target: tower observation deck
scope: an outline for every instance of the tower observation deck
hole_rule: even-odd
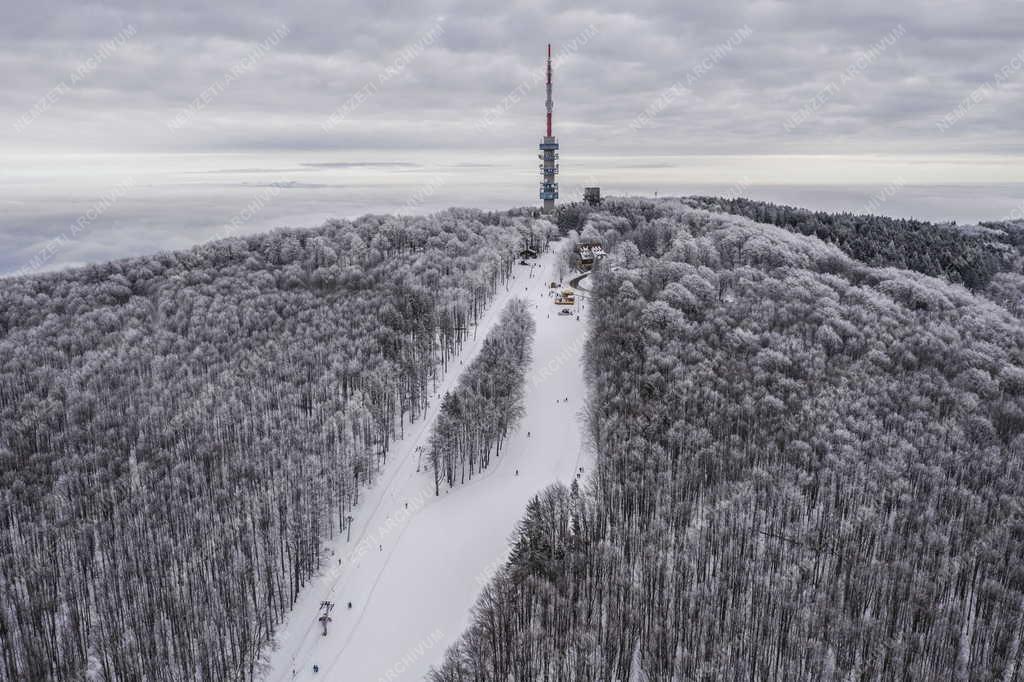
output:
[[[558,189],[557,176],[558,172],[559,144],[553,135],[552,126],[553,101],[552,96],[552,78],[551,45],[548,44],[546,98],[546,133],[539,146],[540,169],[542,177],[540,188],[539,197],[543,202],[543,213],[551,213],[554,209],[555,201],[558,197]]]

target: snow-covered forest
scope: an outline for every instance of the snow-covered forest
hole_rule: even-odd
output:
[[[485,339],[477,356],[461,375],[456,389],[445,394],[430,441],[428,459],[434,475],[435,495],[439,494],[441,481],[450,487],[466,482],[489,465],[492,456],[499,456],[504,439],[523,413],[524,374],[530,359],[530,351],[535,325],[526,300],[514,299],[507,304],[497,325]]]
[[[874,215],[856,215],[849,213],[829,213],[738,198],[690,197],[683,200],[686,205],[711,211],[741,215],[761,223],[772,224],[792,232],[813,236],[835,245],[852,258],[873,266],[889,266],[912,270],[963,284],[974,291],[983,290],[995,278],[1020,271],[1020,249],[1024,247],[1024,225],[1019,222],[991,223],[968,226],[936,224],[910,219],[897,219]],[[658,213],[654,203],[614,200],[605,204],[602,213],[611,212],[628,219],[631,225],[653,220]],[[583,204],[569,204],[559,208],[557,220],[563,231],[584,229],[592,220],[593,208]]]
[[[600,229],[614,254],[593,276],[592,331],[586,351],[589,431],[597,453],[597,471],[585,487],[553,486],[533,500],[513,540],[512,556],[481,594],[469,629],[430,677],[433,681],[578,680],[1020,680],[1024,665],[1024,324],[985,294],[912,271],[873,267],[810,235],[691,208],[683,202],[626,200],[595,211],[566,210],[578,229]],[[922,230],[877,249],[939,253],[950,247],[947,233]],[[1020,258],[1011,245],[1000,260],[1015,274],[999,288],[1005,296],[1019,278]],[[955,260],[934,263],[947,280],[967,281]]]
[[[437,650],[432,681],[765,679],[770,680],[1020,680],[1024,675],[1024,292],[1020,225],[940,226],[875,217],[823,214],[752,202],[692,198],[681,200],[608,199],[601,208],[565,205],[555,217],[566,239],[546,250],[554,226],[523,209],[499,213],[455,209],[424,218],[376,216],[217,242],[192,249],[1,282],[0,296],[0,680],[249,680],[257,677],[275,638],[274,680],[322,663],[321,678],[340,679],[375,655],[374,632],[406,641],[374,670],[401,666],[425,635]],[[578,317],[553,311],[547,285],[573,267],[578,243],[599,243],[610,254],[578,288]],[[507,554],[490,542],[482,552],[433,535],[461,514],[460,538],[504,534],[522,512]],[[454,575],[425,614],[403,590],[425,589],[408,575]],[[317,629],[317,607],[323,597],[357,602],[335,612],[330,638]],[[583,459],[581,422],[597,462]],[[465,634],[466,604],[482,589]],[[518,263],[526,247],[547,254]]]
[[[507,281],[524,239],[545,243],[548,223],[516,215],[455,209],[426,218],[368,217],[311,230],[285,230],[59,273],[3,281],[0,293],[0,680],[222,680],[251,678],[261,649],[308,580],[321,566],[320,539],[346,531],[360,496],[388,455],[389,442],[423,413],[435,381],[497,290]]]

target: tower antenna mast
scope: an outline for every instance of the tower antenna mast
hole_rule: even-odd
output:
[[[540,152],[538,156],[541,161],[540,166],[542,177],[540,188],[540,198],[543,202],[543,213],[550,213],[554,212],[554,203],[558,196],[558,188],[557,177],[558,171],[559,145],[553,134],[553,107],[552,84],[553,79],[551,53],[551,45],[548,44],[546,79],[546,134],[539,146]]]
[[[552,84],[551,45],[548,43],[548,51],[546,81],[546,120],[547,124],[546,133],[546,137],[552,137],[552,117],[553,109]]]

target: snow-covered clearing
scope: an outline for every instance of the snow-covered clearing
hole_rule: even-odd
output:
[[[569,484],[581,467],[589,468],[582,441],[583,374],[581,360],[586,326],[583,320],[557,314],[563,307],[552,304],[546,284],[554,275],[555,253],[547,252],[532,267],[516,265],[516,279],[490,305],[477,330],[438,387],[439,395],[455,385],[462,368],[468,364],[509,298],[519,296],[535,303],[536,335],[526,389],[525,416],[505,444],[501,455],[485,472],[464,485],[435,497],[432,473],[423,468],[418,473],[418,446],[426,446],[440,401],[433,400],[425,419],[406,426],[404,438],[395,442],[376,484],[365,492],[357,509],[349,543],[343,535],[326,545],[327,569],[304,589],[287,622],[278,629],[276,650],[269,654],[268,682],[286,682],[293,679],[339,682],[418,681],[468,625],[471,607],[483,586],[508,554],[508,539],[532,496],[556,480]],[[318,621],[321,601],[335,602],[326,638]],[[574,312],[586,315],[586,299],[577,300]]]

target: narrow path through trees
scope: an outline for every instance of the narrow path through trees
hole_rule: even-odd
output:
[[[532,496],[557,480],[569,485],[586,461],[582,436],[584,383],[581,361],[586,321],[559,315],[544,285],[551,278],[555,255],[545,254],[534,269],[520,265],[508,289],[491,302],[472,341],[452,362],[423,419],[406,427],[404,438],[393,443],[392,453],[377,485],[366,491],[355,513],[352,542],[342,537],[327,549],[333,567],[306,588],[277,637],[278,647],[271,655],[266,680],[420,680],[469,623],[471,607],[491,575],[507,558],[509,537]],[[418,447],[424,450],[444,392],[454,386],[509,299],[517,296],[529,301],[537,326],[533,355],[527,374],[524,417],[510,435],[497,460],[463,486],[434,495],[434,481],[424,456],[420,469]],[[327,598],[339,604],[325,638],[317,621],[320,603]]]

